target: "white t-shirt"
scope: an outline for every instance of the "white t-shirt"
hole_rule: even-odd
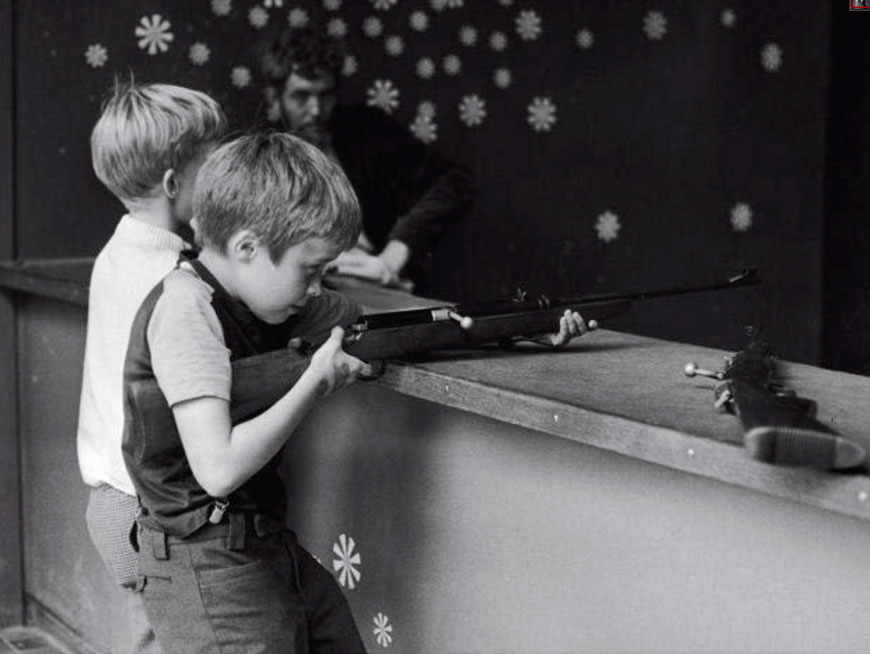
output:
[[[177,264],[180,252],[189,246],[176,234],[125,215],[121,219],[114,233],[96,258],[90,281],[87,334],[77,436],[78,461],[84,482],[92,487],[104,483],[131,495],[136,494],[123,460],[121,446],[124,423],[123,398],[123,368],[133,320],[145,297]]]

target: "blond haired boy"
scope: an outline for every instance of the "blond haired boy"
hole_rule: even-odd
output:
[[[357,240],[360,228],[359,204],[344,173],[317,148],[289,134],[250,134],[219,147],[201,167],[194,196],[195,232],[201,250],[197,259],[180,263],[145,300],[134,322],[125,367],[125,383],[155,378],[173,413],[175,425],[164,433],[142,434],[128,418],[123,443],[124,456],[140,501],[139,558],[146,611],[164,649],[174,652],[364,652],[364,647],[347,602],[333,576],[314,560],[285,526],[286,493],[277,471],[279,451],[315,401],[368,371],[368,365],[342,351],[342,327],[358,319],[360,308],[342,296],[321,288],[324,267]],[[294,337],[320,344],[298,382],[264,413],[234,425],[230,419],[231,360],[281,348]]]
[[[149,291],[175,266],[182,251],[189,248],[193,184],[200,165],[225,134],[227,119],[216,101],[200,91],[166,84],[137,85],[116,83],[91,134],[92,163],[96,175],[127,209],[113,233],[95,260],[90,282],[87,334],[77,436],[78,459],[83,480],[91,487],[86,517],[92,540],[116,582],[126,589],[137,589],[137,560],[129,539],[138,509],[134,487],[122,459],[123,409],[122,385],[124,358],[135,313]],[[139,593],[130,593],[130,644],[115,644],[113,651],[160,652],[145,617]]]

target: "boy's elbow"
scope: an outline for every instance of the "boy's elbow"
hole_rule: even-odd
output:
[[[203,470],[193,470],[194,476],[199,484],[208,495],[217,498],[223,498],[228,496],[238,488],[241,484],[234,474],[230,470],[217,466],[205,466]]]

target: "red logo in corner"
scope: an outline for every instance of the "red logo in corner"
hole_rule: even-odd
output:
[[[865,10],[870,11],[870,0],[850,0],[850,11],[856,11]]]

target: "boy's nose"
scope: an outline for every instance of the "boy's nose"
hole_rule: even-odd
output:
[[[308,296],[313,297],[319,297],[322,293],[322,289],[321,280],[318,279],[310,284],[309,285],[306,292]]]

